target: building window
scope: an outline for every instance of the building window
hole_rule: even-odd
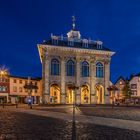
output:
[[[5,82],[9,82],[9,80],[7,79],[5,79]]]
[[[19,83],[22,84],[22,80],[20,80]]]
[[[131,93],[131,95],[137,95],[137,91],[136,90],[132,90]]]
[[[0,86],[0,92],[4,92],[7,91],[7,86]]]
[[[67,76],[74,76],[75,68],[75,66],[74,61],[70,60],[69,60],[66,65],[66,72]]]
[[[52,59],[51,62],[51,75],[59,75],[59,66],[60,68],[59,61],[56,59]]]
[[[37,89],[35,89],[35,93],[37,93]]]
[[[104,43],[101,41],[97,41],[97,49],[102,49],[102,44]]]
[[[28,92],[28,89],[25,89],[25,92]]]
[[[58,39],[52,39],[52,44],[54,45],[58,45]]]
[[[36,87],[37,86],[37,82],[35,82]]]
[[[6,87],[4,85],[3,87],[3,91],[5,92],[6,91]]]
[[[120,81],[120,85],[122,85],[122,81]]]
[[[14,92],[17,92],[17,87],[14,86],[13,89]]]
[[[103,77],[103,64],[99,62],[96,64],[96,77],[101,78]]]
[[[17,82],[15,78],[13,81],[15,84]]]
[[[137,89],[137,84],[131,84],[131,89]]]
[[[74,46],[74,41],[68,41],[68,46]]]
[[[85,62],[82,62],[82,77],[89,77],[89,63],[87,61],[83,61]]]
[[[22,92],[22,87],[19,87],[19,92]]]
[[[83,42],[83,47],[88,48],[88,42]]]

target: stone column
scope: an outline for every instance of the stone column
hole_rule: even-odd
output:
[[[61,58],[61,103],[64,104],[66,103],[66,92],[65,89],[66,91],[65,86],[65,75],[66,77],[65,70],[65,58],[63,55]]]
[[[80,57],[76,57],[76,70],[75,74],[76,78],[76,82],[75,82],[77,87],[79,87],[79,89],[77,89],[75,93],[76,93],[76,104],[80,104],[81,102],[81,97],[80,88],[81,90],[80,85],[80,73],[81,69],[80,64]]]
[[[90,63],[90,104],[96,104],[96,100],[95,89],[95,85],[96,71],[96,62],[95,58],[91,58]]]
[[[43,54],[42,67],[42,78],[43,82],[42,87],[43,85],[42,91],[43,89],[42,98],[42,103],[45,104],[49,103],[50,102],[49,87],[49,57],[46,52],[47,51],[43,50]]]
[[[109,104],[109,91],[106,89],[109,87],[110,79],[110,61],[108,58],[106,61],[105,59],[104,66],[104,76],[105,80],[104,78],[105,82],[105,104]]]

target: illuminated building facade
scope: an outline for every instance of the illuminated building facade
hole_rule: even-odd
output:
[[[140,104],[140,73],[139,73],[135,75],[132,75],[130,79],[129,80],[129,84],[131,92],[131,103],[138,104]],[[125,101],[124,97],[125,97],[123,94],[126,80],[122,77],[119,77],[115,84],[115,85],[118,89],[116,92],[118,96],[117,101],[118,99],[120,103],[124,103]]]
[[[26,86],[29,81],[32,86],[33,85],[35,85],[33,86],[37,88],[36,89],[32,89],[31,95],[30,95],[34,104],[36,104],[40,103],[40,98],[42,91],[42,79],[40,78],[32,78],[29,80],[28,77],[24,77],[14,76],[10,75],[6,69],[0,69],[0,104],[3,103],[13,103],[13,104],[17,102],[20,103],[27,103],[27,99],[29,98],[29,92],[26,88],[25,90],[25,84]]]
[[[37,89],[33,89],[32,92],[31,96],[32,98],[33,103],[36,104],[40,103],[40,96],[42,91],[41,90],[41,78],[31,78],[30,81],[29,81],[28,77],[11,76],[10,77],[10,102],[12,103],[16,103],[17,100],[19,104],[20,103],[27,103],[27,100],[29,96],[29,91],[23,87],[29,82],[34,85],[38,88]]]
[[[75,29],[75,21],[73,18],[73,28],[67,33],[67,37],[62,36],[64,35],[59,36],[51,35],[51,39],[40,44],[38,44],[38,48],[40,57],[42,64],[42,80],[43,84],[42,95],[42,99],[43,103],[73,104],[74,100],[77,104],[102,104],[109,103],[109,93],[107,89],[109,85],[110,79],[110,65],[111,57],[114,53],[104,46],[103,42],[98,40],[98,41],[93,40],[89,39],[82,39],[79,31]],[[75,86],[79,88],[75,90],[76,89],[69,88]]]
[[[4,103],[2,102],[6,103],[4,102],[9,102],[9,96],[10,86],[9,79],[9,75],[7,71],[8,70],[2,69],[0,69],[0,103]]]

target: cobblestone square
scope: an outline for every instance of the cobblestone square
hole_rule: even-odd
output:
[[[17,140],[15,139],[22,140],[32,140],[30,139],[39,140],[68,140],[72,139],[72,136],[74,131],[72,130],[75,130],[76,134],[76,138],[74,139],[81,140],[126,140],[124,139],[131,140],[136,140],[140,139],[140,134],[139,132],[123,129],[117,128],[98,125],[90,124],[86,123],[76,122],[75,126],[74,127],[72,121],[67,121],[59,119],[34,115],[20,112],[15,112],[9,108],[8,109],[4,108],[5,109],[0,109],[0,140]]]

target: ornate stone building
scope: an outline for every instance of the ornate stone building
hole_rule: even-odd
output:
[[[78,104],[102,104],[109,103],[109,93],[106,88],[109,86],[110,78],[110,63],[111,57],[114,53],[104,46],[103,42],[99,41],[95,41],[90,39],[82,39],[80,32],[75,29],[75,24],[73,19],[73,29],[67,33],[67,37],[62,36],[57,36],[51,35],[51,39],[40,44],[38,44],[38,48],[40,57],[42,64],[42,78],[43,82],[42,101],[44,103],[70,104],[74,102]]]

